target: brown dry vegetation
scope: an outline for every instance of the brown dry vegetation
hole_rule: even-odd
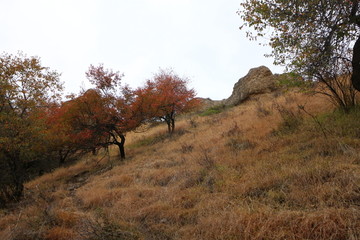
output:
[[[242,105],[225,110],[221,113],[202,117],[197,114],[183,116],[177,124],[177,132],[171,137],[167,137],[165,125],[156,126],[143,133],[132,133],[127,136],[128,159],[123,163],[116,161],[116,151],[111,152],[111,158],[103,157],[102,152],[96,157],[89,157],[71,167],[56,170],[27,184],[24,201],[0,212],[0,238],[5,240],[36,239],[58,240],[67,239],[225,239],[360,239],[360,140],[359,109],[347,115],[335,111],[326,98],[299,93],[289,92],[285,94],[270,94],[254,96]],[[307,113],[299,109],[298,105],[304,106]]]

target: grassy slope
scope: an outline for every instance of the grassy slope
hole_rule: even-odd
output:
[[[228,109],[219,114],[201,117],[197,115],[183,117],[177,124],[178,133],[171,138],[166,137],[166,127],[162,125],[151,128],[148,132],[127,135],[128,161],[118,165],[113,150],[111,158],[91,157],[71,167],[57,170],[53,173],[41,177],[27,184],[25,200],[11,210],[0,212],[0,239],[47,239],[51,240],[70,239],[360,239],[360,137],[359,110],[344,117],[341,113],[334,113],[326,99],[293,93],[275,96],[271,94],[254,97],[238,107]],[[316,121],[298,109],[297,104],[304,105],[308,112],[317,116]]]

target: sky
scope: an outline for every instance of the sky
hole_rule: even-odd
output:
[[[141,86],[161,69],[172,68],[178,75],[190,79],[189,86],[195,89],[199,97],[221,100],[230,96],[235,83],[252,68],[265,65],[274,73],[281,73],[284,68],[272,65],[273,59],[264,57],[264,54],[272,52],[270,48],[248,40],[245,31],[238,30],[242,19],[236,14],[242,0],[0,0],[0,52],[15,54],[20,51],[30,56],[39,56],[43,65],[59,72],[64,83],[66,93],[77,93],[82,88],[91,88],[84,74],[91,64],[96,66],[101,63],[107,68],[124,73],[123,82],[134,88]]]

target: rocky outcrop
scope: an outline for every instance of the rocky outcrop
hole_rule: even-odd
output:
[[[225,105],[230,106],[238,105],[250,96],[250,95],[263,93],[270,92],[276,89],[276,81],[277,75],[272,74],[269,68],[263,66],[258,67],[250,69],[249,73],[238,81],[234,86],[233,91],[231,96],[223,102]]]

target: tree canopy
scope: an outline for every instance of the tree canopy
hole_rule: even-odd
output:
[[[171,69],[163,70],[161,69],[158,73],[153,76],[153,78],[147,81],[144,87],[137,89],[136,94],[137,98],[135,103],[134,103],[136,111],[142,114],[145,118],[150,119],[155,118],[160,119],[166,122],[168,126],[168,132],[171,133],[175,130],[175,120],[176,114],[184,113],[193,110],[198,105],[198,101],[194,98],[196,94],[195,91],[187,87],[188,79],[186,78],[182,78],[179,76]]]
[[[134,96],[133,92],[126,86],[121,85],[122,74],[115,72],[110,69],[105,69],[103,65],[95,66],[91,65],[86,73],[87,78],[96,87],[81,93],[77,96],[62,105],[61,115],[59,120],[64,123],[72,129],[72,138],[78,139],[78,148],[85,150],[92,150],[105,147],[114,144],[118,146],[120,151],[120,156],[123,160],[125,157],[124,142],[125,144],[125,133],[134,129],[141,124],[141,118],[132,109],[132,104]]]
[[[62,88],[58,73],[42,66],[39,58],[35,57],[28,57],[20,52],[18,55],[0,54],[0,163],[1,167],[0,194],[0,204],[10,198],[17,199],[22,195],[23,183],[26,177],[25,167],[27,163],[43,158],[46,151],[45,125],[40,116],[43,109],[48,107],[59,99]]]
[[[246,0],[240,4],[242,8],[238,12],[243,22],[241,29],[245,27],[251,29],[246,33],[250,39],[254,40],[258,37],[269,37],[269,44],[273,50],[269,55],[275,57],[275,64],[286,64],[290,70],[296,71],[310,78],[324,78],[335,75],[348,74],[350,69],[353,86],[360,91],[360,12],[358,0],[311,0],[307,1],[291,0],[286,1],[280,0]],[[340,66],[335,68],[332,66]],[[251,31],[254,28],[255,32]]]

